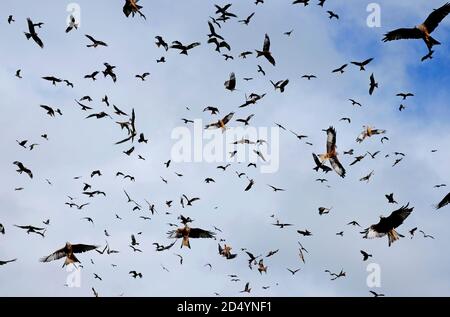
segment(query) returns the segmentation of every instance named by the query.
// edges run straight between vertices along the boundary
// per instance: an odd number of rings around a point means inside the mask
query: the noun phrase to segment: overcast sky
[[[139,1],[148,20],[123,16],[122,1],[77,1],[81,9],[79,29],[65,34],[68,1],[2,1],[0,67],[1,144],[0,221],[7,233],[0,236],[0,260],[18,259],[0,268],[0,296],[92,296],[91,286],[102,296],[214,296],[214,291],[224,296],[238,296],[247,281],[252,288],[251,296],[369,296],[367,264],[376,263],[381,267],[381,288],[373,289],[389,296],[449,296],[450,258],[446,253],[450,236],[447,226],[450,220],[448,207],[436,212],[432,207],[448,193],[448,187],[436,189],[432,186],[449,182],[450,131],[448,127],[450,68],[450,19],[445,20],[432,35],[441,42],[431,60],[419,61],[428,50],[422,41],[381,42],[384,33],[392,29],[417,25],[445,1],[378,1],[381,8],[381,28],[371,28],[366,25],[368,0],[327,0],[323,9],[312,0],[309,6],[293,5],[287,0],[268,0],[256,7],[253,0],[234,1],[230,10],[241,19],[255,12],[248,27],[232,19],[215,30],[230,44],[234,60],[225,61],[207,41],[209,16],[215,15],[214,2],[223,5],[228,1]],[[225,172],[217,169],[217,163],[174,163],[166,169],[163,163],[171,158],[173,129],[185,126],[180,118],[199,119],[206,125],[231,112],[236,112],[230,127],[242,125],[233,120],[255,114],[250,125],[259,128],[274,128],[276,122],[308,138],[300,141],[288,131],[279,131],[279,170],[267,174],[234,162]],[[67,271],[61,268],[63,260],[42,264],[38,260],[63,246],[66,241],[104,246],[106,242],[120,254],[101,255],[94,251],[78,255],[83,267],[80,288],[66,288]],[[406,236],[388,247],[387,237],[373,240],[362,239],[361,228],[345,225],[355,219],[364,229],[407,202],[415,209],[398,231]],[[217,240],[191,239],[191,249],[180,249],[180,241],[169,251],[155,252],[152,242],[171,243],[166,234],[181,213],[194,219],[192,226],[210,230],[218,226]],[[327,127],[336,127],[339,157],[348,173],[344,180],[333,172],[326,174],[315,173],[311,153],[324,153]],[[135,144],[136,151],[129,157],[122,153],[132,145],[112,145],[126,135],[114,121],[124,121],[100,100],[107,93],[110,102],[129,114],[134,107],[137,127],[149,140],[148,144]],[[186,56],[155,46],[154,36],[160,35],[169,43],[177,39],[183,43],[202,42]],[[257,256],[279,248],[279,253],[264,260],[268,274],[249,269],[243,247]],[[242,59],[239,53],[262,48],[265,33],[269,34],[276,68],[254,54]],[[105,111],[115,119],[88,119],[73,100],[90,95],[92,112]],[[44,50],[25,38],[26,18],[46,23],[37,31],[45,44]],[[378,135],[357,144],[355,140],[365,124],[387,130],[388,141],[382,144]],[[83,76],[102,69],[104,61],[116,66],[117,84],[99,74],[95,83]],[[331,74],[331,70],[351,61],[360,61],[374,57],[364,73],[350,64],[343,75]],[[222,237],[239,255],[230,261],[218,255],[217,244]],[[342,153],[353,148],[355,156],[380,150],[375,160],[369,157],[349,168],[353,158]],[[44,238],[16,228],[14,224],[48,227]],[[238,108],[249,93],[267,94],[260,102],[247,108]],[[107,194],[89,199],[81,193],[84,181]],[[40,78],[51,75],[72,81],[74,89],[61,84],[54,86]],[[34,179],[17,173],[12,161],[21,161],[33,171]],[[222,85],[232,71],[237,75],[237,91],[229,92]],[[85,33],[108,43],[108,47],[88,48]],[[183,210],[179,203],[182,194],[202,198]],[[79,203],[91,203],[81,211],[64,205],[70,194]],[[47,117],[40,104],[62,109],[63,116]],[[269,81],[290,80],[284,94],[274,90]],[[369,77],[372,72],[380,85],[372,97],[368,95]],[[412,240],[407,232],[415,226],[436,238],[425,240],[418,231]],[[249,192],[244,192],[248,179],[237,177],[235,171],[244,172],[256,182]],[[346,271],[346,277],[332,282],[325,270]],[[124,188],[144,209],[133,211],[124,194]],[[129,246],[131,233],[136,235],[143,253],[134,252]],[[32,151],[19,147],[17,139],[40,144]],[[309,250],[303,265],[298,254],[298,240]],[[220,115],[213,116],[201,110],[210,105],[220,108]],[[135,176],[135,183],[115,176],[117,170]],[[281,230],[272,225],[276,219],[294,225]],[[388,204],[384,195],[393,192],[399,205]],[[155,204],[158,214],[151,216],[144,199]],[[415,96],[405,101],[395,95],[400,92],[413,92]],[[319,216],[317,207],[333,207],[331,214]],[[131,269],[143,273],[143,279],[134,279],[127,274]],[[407,154],[394,168],[395,151]],[[374,174],[369,184],[358,180],[373,170]],[[361,249],[374,255],[366,262],[362,262]],[[339,14],[340,20],[328,19],[327,9]],[[151,74],[144,83],[134,76],[146,72]],[[266,184],[282,187],[287,191],[274,193]],[[312,237],[299,236],[298,229],[312,231]],[[299,77],[313,73],[319,78],[309,81]],[[227,274],[238,274],[240,281],[232,283]],[[91,178],[91,171],[99,169],[104,176]],[[352,106],[348,98],[358,100],[364,107]],[[258,63],[266,72],[266,77],[257,72]],[[12,13],[16,22],[8,25],[7,18]],[[15,78],[16,69],[22,69],[22,79]],[[294,277],[286,270],[301,268]],[[205,177],[215,178],[215,183],[205,184]],[[350,116],[351,125],[338,119]],[[314,180],[324,177],[329,182],[322,184]],[[166,200],[174,200],[171,209],[165,205]],[[183,266],[174,252],[184,256]],[[89,216],[95,226],[80,218]],[[401,102],[407,107],[401,112],[397,111]],[[155,63],[163,55],[167,63]],[[150,216],[152,220],[142,220],[140,215]],[[48,142],[39,136],[48,133]],[[290,38],[282,33],[293,30]],[[96,272],[103,281],[93,278]],[[335,234],[344,230],[343,238]],[[41,222],[49,219],[49,227]]]

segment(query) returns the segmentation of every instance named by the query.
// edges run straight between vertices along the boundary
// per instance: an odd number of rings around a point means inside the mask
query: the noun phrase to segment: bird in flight
[[[139,0],[125,0],[125,3],[123,8],[123,12],[127,18],[131,14],[133,18],[137,12],[144,20],[146,20],[146,16],[141,12],[142,6],[138,5]]]
[[[382,237],[386,235],[388,236],[388,245],[391,246],[391,244],[400,238],[400,236],[395,229],[400,226],[413,210],[415,208],[409,208],[409,202],[408,204],[392,212],[390,216],[386,217],[380,216],[380,221],[376,224],[371,225],[370,227],[361,232],[364,236],[362,237],[370,239],[375,238]]]
[[[321,163],[328,160],[336,173],[343,178],[345,177],[346,172],[344,168],[337,158],[336,145],[336,132],[334,128],[330,127],[326,130],[324,130],[327,134],[326,153],[324,154],[319,155],[319,156]]]
[[[403,39],[422,39],[425,43],[430,53],[433,46],[436,45],[440,45],[441,43],[432,37],[431,34],[438,26],[443,19],[450,13],[450,3],[446,3],[441,7],[433,11],[426,19],[423,23],[418,25],[413,28],[402,28],[391,31],[385,34],[383,41],[384,42]]]
[[[25,32],[25,35],[28,40],[31,38],[32,38],[37,45],[42,48],[44,48],[44,44],[36,32],[35,27],[35,26],[39,26],[36,24],[34,24],[30,18],[27,18],[28,28],[28,32]]]
[[[370,58],[362,62],[356,62],[354,61],[350,63],[354,65],[355,65],[359,67],[360,67],[360,71],[365,71],[365,66],[367,66],[373,59],[374,58]]]
[[[192,228],[190,227],[186,224],[184,227],[173,230],[168,232],[169,238],[182,238],[182,242],[181,247],[185,246],[189,248],[190,250],[190,238],[214,238],[215,234],[214,232],[209,231],[198,228]]]
[[[222,130],[222,132],[224,132],[226,128],[226,124],[231,120],[234,115],[234,112],[232,112],[230,113],[220,120],[217,121],[217,122],[206,125],[205,129],[217,129],[221,128]]]
[[[72,244],[67,241],[64,247],[47,256],[40,259],[41,262],[49,262],[55,260],[62,259],[60,258],[66,257],[64,262],[63,267],[70,264],[80,263],[80,261],[76,258],[75,253],[81,253],[97,249],[99,247],[94,245],[78,244]]]
[[[385,134],[386,132],[386,130],[380,129],[375,129],[369,126],[363,126],[364,130],[361,133],[357,138],[356,141],[359,143],[363,142],[364,139],[373,135]]]
[[[256,50],[257,55],[256,57],[264,56],[274,67],[276,63],[274,58],[273,57],[271,52],[270,51],[270,39],[268,35],[266,34],[265,33],[265,37],[262,51]]]

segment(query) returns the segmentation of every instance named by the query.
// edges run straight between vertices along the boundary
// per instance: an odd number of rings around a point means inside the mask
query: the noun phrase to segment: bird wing
[[[345,177],[346,172],[344,168],[337,158],[335,157],[333,157],[329,159],[331,165],[337,174],[343,178]]]
[[[30,18],[27,18],[27,20],[29,31],[32,35],[33,34],[35,33],[35,29],[34,24]]]
[[[396,228],[402,224],[404,220],[408,217],[413,210],[415,208],[408,208],[408,204],[392,212],[390,216],[386,218],[386,219],[392,227],[392,228]]]
[[[270,51],[270,39],[268,35],[266,33],[265,36],[263,47],[263,51],[267,52]]]
[[[450,13],[450,3],[447,3],[438,9],[433,11],[427,18],[423,24],[425,25],[429,33],[432,33],[443,19]]]
[[[92,245],[78,244],[74,244],[76,245],[72,245],[72,251],[75,253],[81,253],[97,249],[98,247],[99,246]]]
[[[190,44],[186,47],[187,50],[188,48],[188,50],[200,45],[200,44],[199,42],[195,42]]]
[[[227,124],[232,118],[234,114],[232,111],[231,113],[230,113],[223,118],[222,121],[225,124]]]
[[[406,39],[419,39],[423,36],[420,30],[416,28],[401,28],[389,32],[385,34],[385,36],[383,39],[384,42],[395,40]]]
[[[181,238],[182,236],[181,232],[178,230],[172,230],[167,233],[169,236],[169,238]]]
[[[55,260],[57,260],[66,256],[67,255],[65,247],[62,248],[58,250],[46,257],[41,258],[40,261],[43,262],[49,262]]]
[[[434,208],[439,209],[445,206],[450,203],[450,191],[436,206],[436,207]]]
[[[191,228],[189,233],[189,237],[194,238],[213,238],[215,234],[215,233],[205,230],[198,228]]]
[[[327,152],[329,153],[334,151],[336,146],[336,132],[334,128],[333,127],[329,127],[327,130]]]

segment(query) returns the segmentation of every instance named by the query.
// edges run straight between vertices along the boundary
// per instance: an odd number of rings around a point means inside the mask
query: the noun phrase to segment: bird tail
[[[183,237],[182,244],[182,245],[181,247],[185,246],[189,248],[190,249],[191,247],[190,246],[189,237]]]
[[[393,229],[388,232],[388,243],[390,247],[391,245],[391,244],[397,240],[399,240],[400,236],[399,235],[395,230],[396,229]]]
[[[430,37],[429,40],[430,45],[430,49],[435,45],[441,45],[441,43],[432,37]]]
[[[255,57],[259,57],[264,55],[265,54],[261,51],[256,50],[257,56]]]
[[[32,36],[30,33],[24,33],[27,39],[30,39]]]

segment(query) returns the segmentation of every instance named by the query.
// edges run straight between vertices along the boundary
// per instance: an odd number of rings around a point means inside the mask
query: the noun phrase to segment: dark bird
[[[415,95],[411,93],[399,93],[395,95],[403,98],[402,99],[402,100],[406,100],[409,97],[411,97]]]
[[[46,76],[41,78],[48,81],[51,81],[53,85],[57,85],[55,84],[58,83],[62,82],[62,79],[54,77],[55,76]]]
[[[322,162],[320,160],[317,156],[316,154],[312,153],[313,158],[316,165],[317,166],[312,169],[318,172],[320,168],[323,172],[327,173],[332,170],[331,168],[327,166]]]
[[[359,67],[360,67],[360,71],[365,71],[365,66],[367,66],[373,59],[374,58],[370,58],[362,62],[351,62],[351,64],[355,65]]]
[[[419,228],[415,227],[413,228],[410,230],[409,229],[409,233],[411,237],[411,239],[414,237],[415,231]]]
[[[386,217],[380,216],[380,221],[376,224],[371,225],[371,226],[363,231],[362,234],[364,234],[363,238],[373,238],[382,237],[388,234],[388,242],[389,246],[394,242],[399,239],[400,235],[395,231],[395,228],[399,227],[410,214],[414,208],[408,208],[409,204],[406,205],[392,212],[390,216]]]
[[[373,295],[375,296],[373,297],[384,297],[385,295],[386,294],[378,293],[374,292],[376,291],[368,291]]]
[[[166,246],[162,245],[158,243],[153,243],[151,244],[156,246],[156,251],[159,252],[163,251],[168,250],[177,242],[175,240],[174,242]]]
[[[281,191],[285,191],[285,189],[279,188],[276,187],[268,184],[266,185],[273,189],[274,192]]]
[[[15,21],[13,17],[13,15],[9,15],[8,17],[8,21],[7,19],[8,24],[11,24],[12,22],[16,22]]]
[[[268,35],[266,34],[265,33],[265,37],[262,51],[260,51],[256,50],[257,56],[257,58],[261,56],[264,56],[274,67],[276,63],[274,58],[273,57],[271,52],[270,51],[270,39]]]
[[[130,271],[129,274],[131,274],[133,278],[137,279],[136,278],[138,277],[141,278],[143,277],[142,273],[139,273],[134,270],[132,271]]]
[[[419,229],[420,234],[421,232],[424,238],[430,238],[434,240],[435,238],[431,235],[426,234],[424,231],[420,230]]]
[[[162,37],[163,36],[155,36],[155,39],[158,40],[154,43],[158,46],[156,47],[160,47],[162,46],[167,52],[169,48],[169,47],[167,43],[166,43]]]
[[[287,270],[294,276],[299,270],[300,272],[300,268],[294,270],[287,268]]]
[[[17,166],[18,169],[16,171],[20,174],[25,173],[31,178],[33,178],[33,175],[30,169],[26,168],[22,163],[18,161],[14,161],[13,164]]]
[[[422,24],[418,25],[413,28],[402,28],[391,31],[385,34],[385,37],[383,38],[383,42],[386,42],[394,40],[407,39],[421,39],[426,43],[429,53],[434,45],[440,45],[441,43],[431,37],[431,33],[437,28],[439,24],[450,12],[450,3],[446,3],[441,7],[433,11]]]
[[[74,101],[80,106],[82,111],[92,110],[92,108],[88,106],[84,105],[78,101],[76,100]]]
[[[250,293],[251,291],[251,289],[249,285],[249,283],[248,281],[245,285],[244,290],[240,291],[240,293],[244,293],[245,292]]]
[[[366,157],[367,153],[361,156],[358,156],[354,158],[355,160],[349,165],[352,166],[359,162]]]
[[[373,169],[370,173],[365,176],[361,178],[360,177],[360,181],[364,181],[369,182],[369,181],[374,174],[374,173]]]
[[[397,203],[394,198],[394,194],[392,193],[388,194],[385,195],[385,196],[388,201],[388,203],[397,204]]]
[[[362,105],[362,104],[358,102],[353,99],[349,99],[354,107],[356,105],[361,107]]]
[[[257,65],[258,69],[257,71],[258,73],[262,73],[263,77],[264,76],[267,74],[265,72],[260,65]]]
[[[247,186],[244,190],[244,191],[248,191],[252,188],[255,183],[253,179],[250,179],[247,177],[248,181],[249,180],[249,184]]]
[[[188,55],[188,51],[200,45],[200,43],[198,42],[194,42],[188,45],[183,45],[181,42],[177,41],[173,41],[171,46],[169,47],[171,48],[180,50],[180,54]]]
[[[325,272],[331,274],[329,275],[334,277],[330,279],[333,281],[341,277],[345,277],[346,276],[346,272],[345,272],[341,269],[342,270],[338,273],[332,273],[331,271],[327,270],[325,270]]]
[[[376,87],[377,88],[378,88],[378,84],[375,80],[373,72],[370,77],[370,81],[369,94],[372,95]]]
[[[345,68],[346,68],[348,64],[345,64],[341,66],[340,67],[333,70],[332,69],[332,73],[339,73],[343,74],[345,72]]]
[[[63,267],[67,265],[76,263],[80,263],[80,262],[73,253],[80,253],[89,251],[94,250],[99,247],[94,245],[76,244],[72,244],[66,241],[66,245],[62,248],[47,256],[40,259],[41,262],[48,262],[59,259],[65,257],[65,261]]]
[[[96,77],[99,73],[99,71],[95,71],[90,74],[85,75],[84,78],[87,79],[93,79],[91,80],[96,81]]]
[[[288,226],[292,226],[292,224],[286,223],[280,223],[278,219],[276,222],[277,223],[271,224],[278,227],[281,229],[283,229],[283,228]]]
[[[74,84],[68,80],[64,79],[66,80],[63,80],[64,84],[65,82],[67,86],[73,88],[74,88]]]
[[[28,40],[31,38],[32,38],[37,45],[42,48],[44,48],[44,45],[42,41],[36,32],[35,27],[38,24],[34,24],[30,18],[27,18],[28,28],[28,32],[24,32],[25,35]]]
[[[330,20],[334,18],[337,19],[339,19],[339,15],[335,13],[334,12],[329,10],[329,11],[326,12],[329,14],[329,18]]]
[[[285,90],[285,87],[288,85],[289,81],[289,79],[285,79],[287,80],[280,80],[275,83],[271,80],[270,81],[272,85],[273,85],[275,90],[279,89],[282,94]]]
[[[69,20],[69,24],[66,29],[65,32],[68,33],[74,29],[78,29],[79,23],[78,24],[74,16],[72,15],[70,15]]]
[[[135,77],[141,79],[143,81],[147,80],[146,79],[146,77],[147,77],[151,74],[148,72],[144,72],[146,73],[140,74],[135,75]]]
[[[228,80],[224,82],[224,85],[227,90],[234,91],[236,88],[236,80],[235,73],[233,72],[229,74],[231,75],[230,76]]]
[[[314,75],[304,75],[302,76],[300,77],[302,78],[306,78],[304,79],[310,80],[314,78],[318,78]]]
[[[220,49],[223,48],[227,49],[229,51],[231,50],[231,46],[225,41],[220,41],[216,38],[211,38],[206,42],[210,44],[215,44],[216,46],[215,51],[219,52],[219,53],[221,52]]]
[[[190,199],[185,195],[183,193],[182,197],[186,200],[188,206],[192,206],[192,202],[199,200],[201,199],[197,197],[195,197]]]
[[[252,17],[254,16],[255,12],[252,13],[246,18],[242,20],[237,21],[240,22],[246,25],[248,25],[250,22]]]
[[[306,230],[297,230],[297,234],[298,233],[304,236],[312,236],[312,233],[309,231],[305,229]]]
[[[107,117],[108,117],[112,119],[112,117],[108,114],[102,111],[103,112],[95,113],[91,114],[86,117],[86,119],[95,117],[97,119],[101,119]]]
[[[368,261],[366,260],[370,257],[372,257],[372,255],[367,253],[368,252],[366,252],[362,250],[360,250],[360,252],[363,256],[363,261]]]
[[[13,260],[8,260],[4,261],[0,260],[0,266],[2,266],[12,262],[14,262],[18,259],[11,259]]]
[[[229,59],[233,60],[235,58],[231,55],[226,54],[222,54],[223,57],[225,57],[225,61],[227,61]]]
[[[360,227],[359,223],[355,221],[352,221],[350,222],[346,225],[351,225]]]
[[[303,4],[305,6],[309,5],[309,1],[311,0],[295,0],[291,3],[294,4]]]
[[[114,83],[115,82],[117,81],[117,77],[113,70],[117,67],[112,65],[111,65],[108,63],[104,63],[105,69],[105,70],[101,72],[103,73],[104,77],[109,76],[110,76]]]
[[[215,115],[219,113],[219,109],[215,107],[211,106],[208,106],[204,108],[203,111],[203,112],[208,111],[212,112],[211,113],[211,115]]]
[[[19,70],[16,70],[16,72],[15,76],[20,79],[22,79],[21,73],[21,69],[17,69]]]
[[[92,43],[93,44],[88,44],[87,47],[93,47],[95,48],[99,46],[106,46],[104,47],[108,46],[105,42],[97,40],[90,35],[86,34],[85,35]]]

